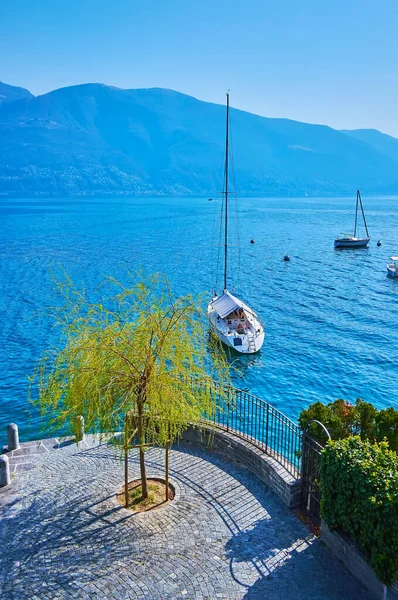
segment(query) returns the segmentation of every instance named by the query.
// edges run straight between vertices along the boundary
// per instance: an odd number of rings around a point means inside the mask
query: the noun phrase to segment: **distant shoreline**
[[[32,199],[100,199],[123,198],[151,198],[155,197],[160,198],[194,198],[207,200],[210,198],[221,199],[220,194],[204,193],[193,193],[177,194],[154,192],[131,193],[127,192],[103,192],[72,194],[58,193],[60,194],[38,193],[34,194],[22,191],[19,193],[0,193],[0,200],[21,199],[21,198]],[[255,198],[260,199],[299,199],[308,200],[334,198],[352,198],[354,192],[339,193],[333,192],[329,193],[307,194],[289,194],[285,193],[277,194],[269,194],[253,192],[251,193],[238,193],[236,197],[251,199]],[[389,198],[394,198],[398,197],[398,190],[386,193],[382,193],[375,191],[365,191],[362,193],[366,197]]]

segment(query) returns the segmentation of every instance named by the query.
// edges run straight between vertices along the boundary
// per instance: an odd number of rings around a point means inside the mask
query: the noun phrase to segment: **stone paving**
[[[1,600],[84,599],[130,600],[191,599],[360,600],[369,600],[367,593],[332,556],[322,544],[254,475],[206,449],[185,445],[177,446],[171,451],[170,478],[176,489],[176,499],[163,509],[134,515],[116,503],[115,494],[123,484],[123,464],[111,446],[89,437],[78,446],[73,443],[58,444],[56,439],[24,444],[9,457],[14,479],[9,487],[0,489],[0,596]],[[164,450],[152,449],[147,452],[148,475],[164,476]],[[139,474],[137,454],[132,451],[129,467],[131,480]]]

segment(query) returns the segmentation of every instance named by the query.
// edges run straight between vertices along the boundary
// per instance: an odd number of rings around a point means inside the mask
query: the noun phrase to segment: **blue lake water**
[[[240,240],[231,237],[231,286],[262,318],[266,326],[265,344],[260,354],[238,358],[240,374],[235,383],[268,401],[291,418],[296,418],[302,408],[317,400],[326,402],[341,397],[353,402],[358,396],[381,407],[393,405],[398,409],[398,282],[385,277],[388,256],[398,253],[398,197],[363,198],[371,239],[369,249],[351,251],[333,250],[334,235],[353,229],[354,197],[344,199],[239,199]],[[4,199],[0,201],[0,432],[9,421],[19,423],[22,440],[41,436],[38,416],[27,404],[27,375],[32,373],[35,362],[56,335],[49,320],[39,309],[54,303],[50,271],[61,264],[76,283],[94,290],[104,274],[126,279],[126,270],[143,267],[149,272],[161,270],[168,276],[174,292],[180,294],[209,292],[214,288],[217,235],[219,201],[208,202],[207,198],[144,198],[104,199]],[[288,252],[292,261],[286,264],[282,258]],[[375,246],[378,239],[382,241],[382,247]],[[238,269],[238,250],[242,264]],[[233,218],[230,231],[235,231]]]

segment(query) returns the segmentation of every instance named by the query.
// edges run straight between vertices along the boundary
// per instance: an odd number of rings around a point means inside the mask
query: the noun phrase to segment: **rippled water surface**
[[[398,198],[363,198],[372,240],[368,249],[352,251],[333,250],[333,237],[352,226],[355,199],[239,199],[241,266],[238,270],[237,244],[231,248],[231,275],[236,291],[260,314],[266,325],[266,339],[260,354],[239,358],[241,374],[238,385],[265,399],[292,418],[296,418],[301,409],[316,400],[328,401],[341,397],[353,401],[357,397],[374,402],[377,406],[398,405],[397,383],[398,379],[398,282],[386,277],[386,261],[391,254],[398,254]],[[27,375],[31,374],[36,360],[56,335],[49,320],[39,310],[53,302],[50,270],[61,264],[76,283],[94,289],[106,274],[126,279],[126,267],[133,270],[142,265],[149,273],[159,269],[167,274],[176,294],[207,292],[213,288],[215,259],[214,215],[220,201],[208,202],[207,198],[145,198],[119,199],[17,199],[0,201],[0,432],[8,422],[18,422],[23,440],[40,436],[40,425],[27,400]],[[288,252],[292,261],[286,264],[282,258]],[[376,247],[377,238],[382,240],[382,247]]]

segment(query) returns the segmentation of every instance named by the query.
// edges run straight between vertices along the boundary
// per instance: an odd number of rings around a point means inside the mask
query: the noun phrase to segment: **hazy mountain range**
[[[100,84],[87,84],[63,88],[35,98],[28,90],[0,83],[0,195],[58,195],[151,194],[212,195],[220,190],[224,147],[225,106],[201,101],[178,92],[159,88],[124,90]],[[354,195],[357,187],[364,193],[398,193],[398,140],[375,130],[338,131],[326,126],[308,124],[286,119],[266,118],[235,109],[231,109],[233,153],[237,191],[243,195]]]
[[[0,81],[0,105],[1,105],[21,99],[25,98],[34,97],[27,89],[6,84]]]

